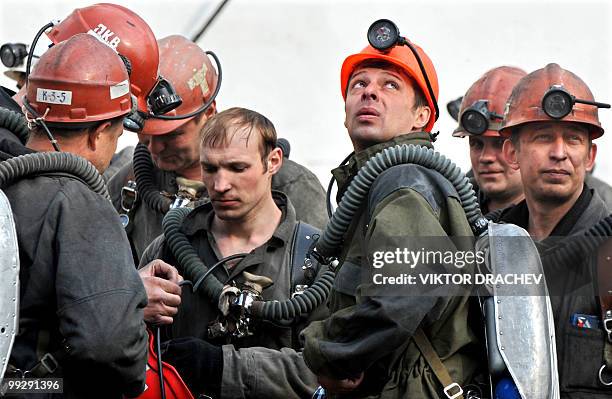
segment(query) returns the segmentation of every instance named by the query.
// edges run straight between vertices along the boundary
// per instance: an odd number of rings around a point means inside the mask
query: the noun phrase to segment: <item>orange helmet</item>
[[[595,102],[592,93],[583,80],[573,73],[560,67],[559,65],[552,63],[523,77],[514,88],[507,104],[500,132],[503,137],[510,137],[513,128],[532,122],[556,121],[581,123],[589,128],[591,139],[599,138],[604,132],[598,117],[598,108],[610,108],[609,104]]]
[[[358,64],[366,60],[382,60],[390,63],[396,66],[405,72],[408,76],[414,80],[424,95],[431,110],[432,114],[427,124],[424,128],[425,131],[431,131],[435,122],[439,116],[437,110],[437,99],[439,90],[437,74],[432,62],[425,52],[416,44],[409,42],[417,52],[422,63],[425,75],[422,72],[419,62],[410,48],[406,45],[396,45],[387,50],[379,51],[370,45],[366,47],[359,53],[348,56],[343,63],[341,71],[341,89],[344,100],[346,100],[347,88],[348,82]],[[387,20],[378,20],[370,27],[370,31],[378,24],[382,22],[387,22],[392,24],[394,29],[398,30],[393,23]],[[431,95],[427,85],[427,78],[431,85],[433,96]],[[400,38],[406,41],[408,39]]]
[[[212,95],[217,84],[217,73],[205,52],[195,43],[180,35],[172,35],[158,41],[160,53],[160,72],[175,88],[177,93],[182,99],[182,105],[164,115],[172,116],[191,113],[201,107]],[[146,119],[144,127],[141,133],[151,135],[160,135],[172,132],[196,117],[186,119],[174,120],[166,120],[150,118]]]
[[[78,33],[88,33],[115,50],[128,59],[131,68],[130,81],[132,94],[136,96],[138,109],[143,112],[148,113],[147,97],[158,81],[159,54],[156,39],[151,29],[145,21],[129,9],[115,4],[101,3],[75,10],[48,33],[48,37],[55,44],[65,40]]]
[[[523,76],[528,75],[525,71],[519,68],[507,66],[502,66],[490,70],[477,80],[468,90],[462,100],[459,113],[459,124],[452,135],[456,137],[463,137],[471,135],[477,135],[499,137],[499,131],[506,101],[510,95],[512,89]]]
[[[132,108],[128,73],[122,60],[114,51],[92,36],[85,34],[78,34],[52,47],[42,55],[29,77],[24,101],[49,124],[78,123],[86,123],[105,120],[128,114]]]

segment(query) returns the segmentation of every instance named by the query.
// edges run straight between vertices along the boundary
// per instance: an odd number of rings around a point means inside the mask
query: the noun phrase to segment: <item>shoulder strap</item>
[[[414,333],[413,338],[419,350],[432,370],[438,380],[444,388],[444,393],[447,398],[452,399],[463,399],[463,391],[460,385],[452,380],[450,375],[427,337],[420,327]]]
[[[597,263],[597,275],[599,299],[602,321],[606,336],[604,343],[604,349],[603,354],[604,364],[601,369],[607,368],[612,371],[612,239],[608,239],[599,247]],[[608,386],[612,385],[612,381],[606,381],[602,380],[602,369],[599,376],[601,383]]]
[[[305,263],[306,255],[313,242],[313,235],[320,235],[321,231],[315,227],[299,220],[295,225],[290,256],[291,268],[291,294],[301,291],[312,283],[318,272],[319,265],[318,262],[313,262],[311,267],[306,267]]]

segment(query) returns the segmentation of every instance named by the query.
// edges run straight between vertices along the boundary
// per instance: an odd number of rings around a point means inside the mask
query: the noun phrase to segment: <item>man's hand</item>
[[[362,381],[364,377],[364,373],[361,371],[360,375],[354,378],[350,378],[339,380],[329,377],[321,375],[317,376],[319,384],[329,393],[340,394],[349,393],[358,388]]]
[[[158,259],[157,258],[138,271],[144,285],[148,299],[148,303],[144,310],[144,318],[147,323],[158,324],[171,324],[181,302],[181,289],[178,283],[183,280],[176,268]]]

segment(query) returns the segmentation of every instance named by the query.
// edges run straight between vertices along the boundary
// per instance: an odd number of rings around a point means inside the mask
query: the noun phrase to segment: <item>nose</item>
[[[488,164],[492,163],[496,160],[499,150],[496,149],[494,145],[493,145],[487,141],[487,142],[484,143],[482,150],[480,154],[479,160],[481,163]]]
[[[374,84],[370,82],[364,89],[362,95],[362,100],[365,101],[369,99],[375,101],[376,101],[378,97],[377,94],[377,90]]]
[[[231,182],[229,176],[223,170],[219,170],[214,176],[213,181],[213,190],[218,193],[224,193],[228,191],[232,188]]]
[[[152,154],[156,154],[156,155],[161,153],[165,147],[165,143],[164,142],[160,137],[154,136],[150,136],[149,141],[147,145],[149,150]]]
[[[551,159],[558,161],[566,160],[567,156],[567,151],[566,144],[563,137],[556,137],[551,146],[550,151],[550,155]]]

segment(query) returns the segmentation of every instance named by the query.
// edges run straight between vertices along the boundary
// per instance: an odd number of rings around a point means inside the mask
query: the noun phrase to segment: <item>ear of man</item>
[[[515,144],[512,140],[506,139],[503,144],[502,152],[505,159],[509,166],[514,170],[519,170],[520,168],[517,157],[517,148]]]

